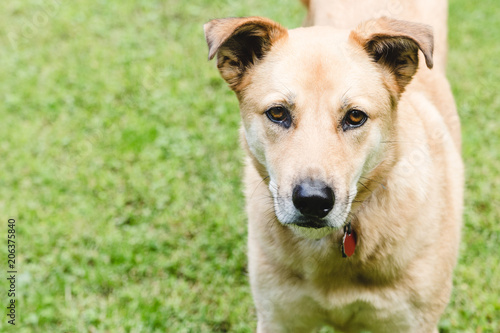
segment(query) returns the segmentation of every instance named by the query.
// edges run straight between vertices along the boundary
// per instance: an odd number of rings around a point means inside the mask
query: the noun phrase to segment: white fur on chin
[[[329,227],[317,228],[310,228],[302,227],[295,225],[288,225],[294,233],[296,235],[300,237],[311,239],[320,239],[330,234],[336,230],[338,230],[337,229]]]

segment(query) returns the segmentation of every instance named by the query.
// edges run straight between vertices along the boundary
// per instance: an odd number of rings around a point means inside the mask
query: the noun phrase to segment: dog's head
[[[204,26],[211,60],[216,54],[219,71],[239,99],[246,147],[262,177],[267,179],[273,198],[276,217],[281,223],[293,227],[299,234],[320,237],[346,224],[353,206],[372,190],[394,161],[398,152],[390,140],[395,137],[398,100],[418,68],[420,49],[424,55],[427,66],[431,69],[433,43],[431,29],[424,25],[385,18],[366,22],[353,31],[342,31],[329,27],[314,27],[289,30],[270,20],[258,17],[212,20]]]

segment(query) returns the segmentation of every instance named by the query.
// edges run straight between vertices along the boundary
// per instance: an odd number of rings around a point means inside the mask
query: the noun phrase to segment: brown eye
[[[268,111],[269,115],[273,120],[277,121],[281,121],[285,119],[286,117],[286,113],[284,109],[279,107],[275,108],[272,108],[272,109]]]
[[[266,114],[269,119],[273,122],[281,125],[285,127],[285,128],[289,128],[291,124],[291,117],[289,112],[286,108],[279,106],[275,107],[273,107],[266,111]]]
[[[368,118],[368,116],[362,111],[358,110],[354,109],[356,110],[350,110],[346,115],[344,118],[343,123],[343,129],[346,130],[362,126]]]

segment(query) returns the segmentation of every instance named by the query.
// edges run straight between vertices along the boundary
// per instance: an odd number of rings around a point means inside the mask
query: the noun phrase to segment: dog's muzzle
[[[331,187],[320,181],[312,180],[307,180],[295,186],[293,190],[292,200],[295,207],[305,218],[303,223],[297,223],[298,226],[312,228],[321,228],[327,226],[325,221],[323,220],[333,208],[335,201],[335,196]]]

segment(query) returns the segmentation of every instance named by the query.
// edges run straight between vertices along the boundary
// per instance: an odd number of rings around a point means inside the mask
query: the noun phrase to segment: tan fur
[[[249,269],[251,285],[258,316],[258,332],[308,332],[325,324],[344,332],[437,332],[437,323],[449,299],[460,234],[463,188],[463,169],[460,153],[460,127],[452,96],[443,70],[444,58],[436,62],[439,70],[429,69],[433,64],[433,41],[431,29],[425,25],[385,18],[360,23],[355,14],[366,9],[350,8],[343,17],[347,30],[329,26],[318,26],[288,30],[267,19],[254,17],[211,21],[205,27],[210,57],[218,54],[218,68],[239,99],[242,118],[241,138],[248,157],[245,174],[249,237]],[[335,206],[325,218],[328,228],[314,229],[293,226],[298,213],[291,202],[292,191],[297,182],[305,178],[322,180],[335,190]],[[344,224],[351,222],[358,241],[354,256],[343,259],[340,248]],[[292,115],[292,124],[288,129],[270,121],[264,113],[275,104],[287,108]],[[365,111],[370,118],[359,128],[344,130],[341,125],[345,113],[355,108]],[[322,1],[310,0],[309,23],[319,23]],[[328,2],[328,6],[347,5],[341,0]],[[439,44],[435,46],[444,56],[446,46]],[[411,19],[411,13],[404,12],[400,16]],[[350,14],[353,25],[346,25]],[[442,43],[442,35],[436,41]]]

